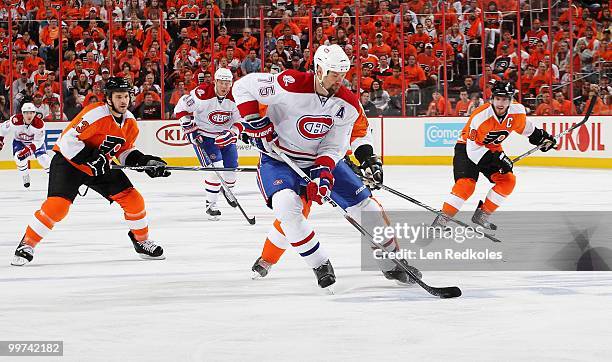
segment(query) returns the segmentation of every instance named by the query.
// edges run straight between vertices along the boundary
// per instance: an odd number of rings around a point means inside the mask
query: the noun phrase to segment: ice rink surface
[[[357,361],[609,361],[612,350],[612,272],[425,272],[424,280],[435,286],[460,285],[464,296],[449,300],[436,299],[417,287],[400,287],[386,280],[378,273],[360,271],[360,246],[356,231],[329,205],[314,207],[312,220],[337,272],[336,295],[330,296],[317,287],[313,272],[290,250],[265,280],[252,281],[250,268],[260,252],[272,216],[258,192],[253,174],[240,174],[237,195],[247,212],[257,216],[257,224],[249,227],[238,212],[221,202],[222,221],[208,221],[204,214],[203,172],[176,172],[168,179],[149,179],[146,175],[134,172],[129,175],[146,200],[152,238],[164,246],[166,261],[144,261],[135,256],[119,206],[109,204],[93,191],[76,201],[66,219],[37,247],[34,262],[23,268],[9,266],[14,250],[34,212],[46,196],[46,175],[36,170],[32,172],[32,188],[24,190],[16,171],[0,171],[0,340],[64,340],[64,357],[18,357],[15,361]],[[599,170],[516,168],[517,186],[503,210],[612,210],[612,172]],[[438,208],[451,188],[452,168],[433,166],[411,167],[385,167],[385,183]],[[375,194],[387,210],[417,209],[414,205],[380,190]],[[481,179],[476,193],[463,209],[472,211],[489,186]]]

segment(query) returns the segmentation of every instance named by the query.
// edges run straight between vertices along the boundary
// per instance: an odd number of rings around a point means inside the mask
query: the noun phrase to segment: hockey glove
[[[218,147],[222,148],[232,144],[236,143],[242,130],[242,125],[239,123],[231,127],[230,129],[223,132],[216,137],[215,138],[214,142]]]
[[[36,148],[34,144],[28,144],[30,145],[25,145],[25,147],[14,155],[17,157],[20,161],[22,161],[33,155],[36,149]]]
[[[183,129],[183,131],[188,139],[192,144],[198,144],[203,142],[203,138],[199,132],[199,130],[192,116],[185,116],[181,118],[181,126]]]
[[[171,174],[166,168],[167,163],[157,156],[147,155],[138,150],[134,150],[129,153],[125,160],[125,165],[130,166],[154,166],[152,167],[147,167],[144,171],[148,176],[152,178],[161,177],[167,177]]]
[[[539,128],[535,128],[533,132],[529,137],[529,142],[534,145],[540,146],[540,150],[543,152],[547,152],[552,149],[556,147],[557,141],[554,137],[544,130]]]
[[[360,168],[365,171],[366,182],[365,182],[368,187],[375,190],[380,189],[383,182],[383,170],[381,161],[374,153],[372,146],[367,144],[358,147],[355,151],[355,156],[360,163]]]
[[[477,165],[482,169],[492,169],[498,171],[502,174],[512,172],[513,167],[513,163],[511,159],[503,152],[495,151],[497,152],[487,151],[481,159]]]
[[[334,177],[332,173],[332,167],[335,166],[332,160],[328,157],[319,157],[315,162],[315,166],[310,171],[310,176],[311,180],[306,187],[307,199],[317,202],[319,204],[323,204],[325,198],[330,196],[334,181]]]
[[[0,150],[2,150],[4,145],[4,137],[2,136],[0,136]]]
[[[265,117],[261,118],[257,117],[249,120],[245,120],[242,124],[244,128],[243,132],[250,138],[264,139],[269,142],[273,139],[275,134],[274,130],[274,126],[269,118]]]
[[[104,174],[110,170],[110,166],[109,162],[104,154],[97,152],[97,156],[95,152],[89,160],[85,162],[85,165],[89,167],[92,172],[92,176],[99,176]]]

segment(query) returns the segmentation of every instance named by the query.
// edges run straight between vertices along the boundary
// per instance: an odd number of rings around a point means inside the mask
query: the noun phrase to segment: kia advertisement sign
[[[163,126],[157,130],[156,135],[157,140],[162,143],[166,145],[173,146],[186,146],[191,144],[183,132],[182,128],[179,123],[172,123]]]
[[[460,135],[465,123],[425,123],[424,132],[425,133],[424,137],[425,147],[454,147]]]

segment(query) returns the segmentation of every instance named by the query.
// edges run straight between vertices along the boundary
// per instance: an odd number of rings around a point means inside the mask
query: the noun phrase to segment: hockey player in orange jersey
[[[353,127],[350,140],[351,148],[355,150],[354,154],[360,165],[355,165],[350,159],[348,155],[341,161],[350,166],[357,175],[365,175],[368,180],[366,185],[371,189],[379,189],[383,181],[383,169],[379,158],[373,152],[371,132],[368,120],[362,108],[359,117]],[[281,226],[281,222],[277,218],[268,232],[262,251],[261,256],[257,258],[252,268],[254,279],[262,278],[266,276],[273,265],[277,263],[290,245]],[[414,282],[405,271],[389,260],[376,260],[386,279],[394,280],[399,284],[413,284]],[[381,205],[374,197],[370,196],[365,207],[362,206],[362,210],[371,212],[378,211],[381,217],[378,223],[390,224]],[[381,244],[386,250],[394,252],[398,250],[399,246],[395,238],[385,239]],[[305,195],[301,195],[303,206],[302,214],[308,219],[313,201],[307,199]],[[421,272],[414,267],[407,264],[405,260],[399,261],[421,278]]]
[[[512,84],[507,82],[497,81],[492,88],[492,101],[479,107],[473,112],[464,128],[456,145],[453,161],[453,168],[455,183],[450,194],[443,205],[442,210],[444,214],[453,217],[460,210],[464,203],[474,192],[480,172],[493,184],[484,201],[480,201],[478,206],[472,218],[473,222],[493,231],[498,227],[489,220],[490,215],[498,208],[513,191],[516,181],[512,161],[504,152],[501,144],[513,131],[529,138],[530,144],[539,145],[544,153],[556,146],[556,140],[544,130],[536,127],[526,118],[525,106],[513,101],[515,90]],[[445,227],[449,219],[439,215],[434,221],[433,226]]]
[[[84,108],[64,130],[53,149],[55,154],[50,162],[48,196],[28,226],[16,250],[12,265],[21,266],[32,261],[35,247],[68,212],[82,185],[86,185],[110,201],[119,203],[124,212],[124,216],[130,229],[128,234],[138,255],[145,259],[165,259],[162,247],[155,244],[148,236],[148,226],[144,201],[141,195],[133,186],[123,171],[110,168],[111,158],[116,157],[121,164],[132,166],[154,166],[144,171],[151,177],[166,177],[170,174],[165,168],[166,163],[159,157],[144,154],[135,148],[134,143],[139,133],[135,117],[128,110],[131,97],[129,84],[125,79],[114,77],[107,81],[105,91],[106,103],[94,103]]]

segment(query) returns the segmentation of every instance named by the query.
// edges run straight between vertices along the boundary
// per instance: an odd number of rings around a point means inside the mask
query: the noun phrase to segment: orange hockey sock
[[[491,180],[495,182],[495,184],[488,194],[482,206],[482,210],[490,214],[494,212],[505,200],[508,196],[512,193],[516,183],[516,178],[513,173],[499,174],[501,173],[496,173],[491,176]]]
[[[49,197],[42,205],[40,209],[35,212],[34,217],[26,229],[24,237],[24,242],[33,247],[37,245],[53,228],[55,224],[63,219],[68,213],[71,203],[70,201],[61,197]]]
[[[474,192],[476,185],[476,180],[469,178],[461,178],[455,182],[450,195],[447,198],[446,202],[443,204],[442,211],[446,214],[450,216],[455,216],[461,208],[465,202]]]
[[[124,217],[127,222],[130,229],[134,235],[134,238],[139,241],[143,241],[148,239],[148,221],[146,215],[145,205],[144,200],[139,192],[134,188],[129,188],[115,195],[111,196],[111,199],[117,202],[122,208],[124,212]]]

